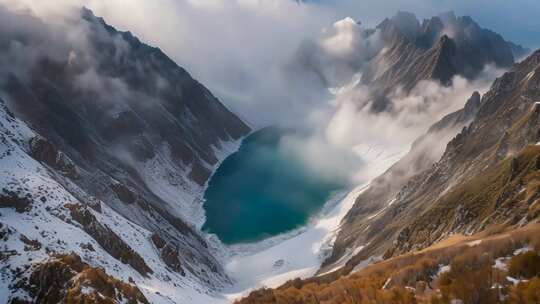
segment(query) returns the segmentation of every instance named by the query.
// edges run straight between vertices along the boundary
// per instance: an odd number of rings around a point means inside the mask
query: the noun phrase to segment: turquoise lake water
[[[290,131],[272,127],[255,132],[246,138],[238,151],[227,158],[213,175],[206,190],[204,207],[206,212],[206,221],[202,229],[215,234],[226,244],[230,244],[256,241],[294,229],[306,223],[309,217],[320,211],[325,202],[329,199],[333,192],[344,187],[341,182],[323,179],[303,165],[298,156],[287,153],[279,145],[280,139]]]

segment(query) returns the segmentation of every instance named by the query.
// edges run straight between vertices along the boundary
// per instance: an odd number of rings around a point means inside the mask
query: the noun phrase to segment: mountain
[[[506,42],[509,44],[515,59],[521,59],[527,56],[528,55],[532,52],[531,49],[527,48],[509,41]]]
[[[539,84],[540,78],[540,53],[538,51],[496,80],[491,89],[483,97],[475,120],[449,143],[444,154],[434,167],[418,176],[418,180],[407,185],[409,189],[400,193],[398,204],[406,202],[401,206],[413,211],[421,204],[424,211],[400,231],[396,242],[385,254],[392,255],[416,248],[424,247],[446,235],[457,232],[470,233],[482,230],[493,224],[523,225],[536,219],[539,215],[534,205],[537,196],[536,187],[536,166],[537,150],[531,147],[539,142],[539,110],[537,101],[540,96]],[[441,211],[445,213],[432,217],[437,219],[436,227],[429,235],[419,236],[428,228],[424,219]]]
[[[358,100],[359,106],[369,105],[374,112],[391,111],[393,106],[391,99],[394,95],[407,94],[422,81],[436,81],[446,86],[451,85],[454,77],[459,76],[470,80],[478,78],[488,65],[504,69],[511,67],[516,58],[521,58],[528,52],[525,48],[507,41],[497,33],[481,27],[469,16],[456,16],[452,11],[420,21],[413,13],[400,11],[395,16],[385,19],[374,28],[366,28],[349,18],[336,22],[331,28],[327,29],[318,41],[308,41],[302,44],[295,56],[290,69],[294,79],[303,79],[303,85],[317,81],[324,87],[339,87],[348,83],[354,74],[361,75],[360,86],[369,88],[368,99]]]
[[[85,8],[64,19],[46,22],[23,12],[16,13],[0,6],[0,93],[0,134],[2,141],[0,156],[0,225],[2,277],[0,281],[0,301],[16,303],[25,302],[54,303],[75,298],[88,300],[102,293],[111,301],[120,301],[124,296],[131,303],[154,303],[166,301],[186,302],[192,295],[188,293],[171,293],[175,288],[198,289],[202,295],[230,282],[216,257],[212,246],[199,230],[204,220],[201,204],[205,183],[216,166],[251,129],[223,106],[215,96],[160,50],[142,43],[130,33],[117,31]]]
[[[540,262],[538,237],[540,164],[540,50],[538,50],[495,81],[489,91],[480,98],[478,93],[473,94],[464,108],[443,118],[415,143],[406,156],[370,184],[369,188],[358,196],[354,205],[343,221],[334,246],[334,252],[318,276],[304,280],[293,280],[276,289],[263,289],[253,292],[240,303],[419,303],[531,303],[536,303],[540,271],[536,265]],[[437,133],[448,128],[463,128],[451,139],[438,157],[427,157],[421,143],[431,136],[442,139]],[[340,259],[349,260],[337,271],[326,273]]]
[[[482,98],[473,121],[448,143],[440,159],[434,162],[418,153],[414,145],[409,154],[374,182],[374,187],[359,196],[343,223],[342,230],[335,243],[336,250],[326,264],[338,260],[345,248],[369,243],[350,263],[350,267],[361,260],[372,255],[390,256],[426,247],[454,233],[473,233],[495,224],[524,224],[534,220],[539,214],[527,211],[527,206],[535,201],[534,189],[527,190],[535,182],[527,177],[535,167],[529,167],[532,155],[524,154],[527,146],[538,143],[537,99],[540,92],[536,83],[539,69],[540,52],[536,52],[496,80],[492,87]],[[423,162],[402,179],[387,178],[395,176],[404,176],[402,167],[411,168],[399,163],[409,164],[418,154]],[[448,120],[448,116],[433,127],[437,127]],[[470,101],[461,112],[471,108]],[[379,212],[376,217],[369,218],[375,211]]]
[[[390,50],[380,53],[374,62],[385,61],[388,69],[378,74],[366,76],[366,80],[381,82],[386,86],[399,84],[408,89],[412,88],[420,79],[434,79],[446,84],[455,75],[460,75],[470,79],[475,77],[482,70],[486,64],[493,64],[500,67],[509,67],[513,64],[514,59],[511,47],[501,36],[489,30],[483,29],[469,16],[457,17],[451,12],[427,19],[420,25],[415,16],[411,13],[399,12],[392,19],[386,19],[377,26],[381,33],[386,46]],[[406,79],[407,73],[410,79]]]
[[[386,108],[391,105],[383,98],[400,86],[407,94],[422,80],[435,80],[445,85],[449,85],[453,77],[458,75],[470,79],[475,79],[488,63],[501,68],[509,68],[514,62],[514,57],[511,46],[498,34],[482,28],[469,16],[457,17],[451,12],[427,19],[420,23],[414,14],[405,12],[398,12],[395,16],[382,22],[376,27],[379,32],[385,47],[371,60],[362,76],[362,81],[370,86],[374,100],[372,107],[376,110]]]
[[[356,198],[356,203],[343,220],[342,228],[334,244],[332,255],[324,262],[321,272],[331,268],[332,264],[342,258],[346,253],[348,248],[359,246],[365,241],[362,237],[372,237],[373,235],[364,233],[368,232],[374,215],[378,215],[389,208],[397,201],[396,197],[409,181],[419,174],[431,168],[440,158],[443,154],[447,143],[466,126],[473,120],[480,106],[480,94],[475,91],[465,104],[464,108],[447,115],[430,127],[426,133],[413,142],[410,151],[383,174],[372,181],[369,188]]]
[[[464,108],[443,118],[429,129],[427,133],[415,141],[407,154],[382,175],[372,181],[369,188],[358,197],[354,206],[348,213],[343,222],[331,255],[323,264],[320,273],[333,269],[338,262],[350,258],[354,249],[364,246],[348,264],[349,271],[357,263],[372,256],[381,256],[386,253],[392,255],[393,249],[388,248],[396,238],[396,233],[425,211],[428,205],[441,198],[437,196],[451,188],[457,181],[466,178],[461,171],[451,173],[445,170],[457,170],[458,164],[441,164],[453,141],[449,140],[457,135],[459,139],[468,125],[476,118],[477,112],[481,114],[487,98],[499,87],[499,79],[481,101],[479,93],[475,92],[467,102]],[[412,14],[398,13],[394,18],[383,21],[378,28],[391,28],[385,31],[403,39],[409,44],[413,39],[418,47],[427,40],[426,33],[433,32],[440,34],[445,25],[451,24],[455,31],[461,45],[484,45],[476,40],[467,42],[466,36],[482,40],[482,34],[490,38],[485,41],[496,41],[502,45],[506,43],[501,37],[489,31],[480,30],[478,26],[467,17],[456,18],[451,12],[425,21],[420,25]],[[478,49],[479,54],[493,54],[493,60],[499,60],[503,65],[511,61],[512,55],[508,55],[509,46],[502,54],[506,54],[498,59],[495,52]],[[511,69],[516,70],[529,68],[534,69],[534,55]],[[408,70],[403,77],[415,83],[417,79],[406,75],[417,76],[422,74]],[[450,179],[444,182],[434,181],[440,176]],[[374,79],[374,83],[383,83],[380,87],[384,87],[388,82]],[[473,164],[463,164],[463,170],[473,168]],[[413,248],[397,249],[397,253],[406,252]],[[479,137],[478,141],[484,143],[487,136]],[[426,66],[433,67],[439,61],[433,61]],[[490,117],[491,121],[498,121],[501,117]],[[495,140],[504,134],[491,135]],[[470,143],[469,146],[478,148],[478,143]],[[457,231],[444,231],[443,236]],[[442,40],[449,42],[450,38],[442,36]],[[420,193],[425,193],[425,197],[415,197]],[[438,31],[428,31],[429,28],[438,28]],[[456,174],[453,179],[448,178],[449,174]],[[499,130],[503,127],[499,124],[495,127]],[[416,62],[410,66],[417,66],[421,63]],[[488,156],[474,156],[481,159]],[[440,171],[432,172],[440,166]],[[405,71],[398,68],[393,68],[397,71]],[[470,50],[470,46],[461,48]],[[431,183],[436,183],[440,190]],[[402,236],[409,232],[406,229]],[[426,243],[431,244],[434,240]]]
[[[233,283],[223,268],[226,253],[217,240],[200,230],[205,218],[201,200],[209,177],[221,161],[238,147],[240,140],[252,131],[206,88],[160,50],[142,42],[130,32],[120,32],[85,8],[67,16],[45,21],[24,11],[16,12],[0,5],[0,202],[0,303],[209,303],[227,300],[218,291]],[[434,80],[448,86],[455,75],[474,80],[488,64],[510,69],[483,97],[475,91],[462,109],[444,117],[413,143],[410,152],[362,191],[344,219],[332,247],[319,252],[327,258],[315,278],[291,281],[279,289],[256,291],[246,301],[253,303],[284,301],[298,303],[330,300],[340,304],[357,299],[363,285],[370,285],[370,302],[383,303],[399,298],[410,301],[412,284],[436,286],[433,278],[445,278],[440,298],[453,296],[455,286],[474,286],[474,282],[458,280],[461,269],[472,279],[484,277],[495,258],[505,266],[536,263],[535,256],[520,254],[537,245],[538,228],[525,225],[539,218],[537,171],[540,157],[538,119],[540,52],[512,67],[516,55],[527,51],[478,26],[471,18],[446,14],[419,22],[413,14],[401,12],[372,29],[362,29],[350,18],[339,24],[341,30],[352,30],[362,51],[353,50],[353,57],[316,61],[327,55],[323,49],[312,58],[309,48],[302,51],[302,63],[314,70],[326,86],[332,83],[318,63],[343,65],[338,79],[362,72],[361,84],[369,87],[373,112],[392,110],[387,96],[399,91],[405,94],[423,80]],[[471,264],[490,252],[492,242],[509,242],[479,269],[465,269],[463,263]],[[537,286],[531,275],[519,267],[507,273],[529,281],[526,291]],[[521,291],[512,289],[513,280],[498,281],[508,293]],[[460,233],[463,237],[447,246],[446,238]],[[453,270],[443,277],[438,274],[451,264]],[[420,263],[409,257],[422,254]],[[277,260],[272,265],[286,264],[286,260]],[[371,268],[362,268],[383,258]],[[517,251],[515,262],[510,252]],[[358,277],[349,273],[362,271]]]

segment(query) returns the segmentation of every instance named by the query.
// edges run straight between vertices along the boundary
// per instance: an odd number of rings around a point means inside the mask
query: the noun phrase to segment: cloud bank
[[[459,13],[468,7],[460,0],[453,6],[446,0],[441,7],[425,0],[396,1],[392,0],[363,2],[342,0],[333,3],[319,2],[303,4],[288,0],[130,0],[63,0],[52,2],[25,0],[0,0],[8,6],[31,10],[47,22],[54,22],[55,17],[85,5],[119,29],[131,31],[147,43],[158,46],[209,88],[230,108],[255,127],[276,124],[290,125],[307,131],[283,139],[282,148],[298,154],[300,158],[322,174],[338,178],[348,178],[355,182],[372,177],[378,172],[371,172],[366,165],[371,159],[366,157],[366,151],[382,151],[390,155],[407,149],[411,142],[442,116],[461,107],[474,90],[484,90],[497,73],[492,68],[475,82],[469,82],[458,76],[450,87],[443,87],[434,82],[422,82],[408,96],[397,89],[390,97],[394,106],[391,111],[374,114],[365,106],[357,106],[369,98],[369,88],[358,84],[364,63],[383,47],[376,31],[368,28],[399,9],[406,9],[426,17],[454,7]],[[81,89],[105,85],[90,72],[79,79]],[[302,71],[307,67],[316,73],[307,75]]]

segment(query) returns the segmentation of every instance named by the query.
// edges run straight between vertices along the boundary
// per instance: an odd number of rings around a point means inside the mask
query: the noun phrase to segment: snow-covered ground
[[[143,172],[142,177],[149,188],[164,201],[169,204],[169,210],[195,227],[200,230],[206,220],[203,205],[203,198],[208,182],[202,187],[198,185],[187,177],[189,172],[189,168],[181,168],[171,161],[169,156],[168,146],[164,145],[159,151],[156,151],[156,157],[148,161],[139,163],[139,172]],[[217,159],[217,164],[212,168],[208,168],[214,173],[226,157],[237,151],[241,145],[242,139],[239,140],[226,142],[222,141],[214,148],[214,154]]]
[[[225,265],[226,269],[233,279],[236,280],[236,284],[223,292],[227,297],[232,298],[238,297],[250,289],[264,286],[275,287],[291,279],[298,277],[304,278],[315,274],[324,258],[329,252],[340,222],[343,217],[352,206],[357,195],[366,189],[369,185],[365,184],[355,189],[347,194],[343,192],[335,194],[332,200],[328,202],[320,217],[313,220],[307,226],[292,232],[265,240],[256,244],[238,245],[229,247],[232,255]]]
[[[0,246],[0,251],[6,252],[16,250],[16,254],[0,262],[0,303],[8,303],[10,295],[17,294],[24,298],[26,294],[21,290],[13,291],[8,288],[19,277],[11,270],[18,267],[24,270],[24,265],[39,263],[50,257],[47,250],[63,253],[75,253],[92,266],[105,268],[107,273],[128,283],[131,277],[151,303],[215,303],[215,293],[207,287],[202,286],[199,279],[189,272],[184,276],[168,269],[161,259],[158,251],[150,240],[151,232],[144,228],[131,222],[103,203],[101,203],[101,212],[89,210],[99,223],[106,225],[141,256],[154,273],[146,277],[140,274],[127,264],[121,262],[106,251],[76,223],[69,224],[65,219],[70,217],[63,205],[79,202],[72,194],[83,191],[73,184],[62,185],[54,179],[51,171],[29,156],[26,150],[27,142],[36,135],[25,123],[10,116],[1,102],[0,105],[0,190],[14,191],[33,202],[29,212],[18,212],[12,208],[1,208],[0,213],[1,229],[5,232]],[[41,244],[37,250],[25,250],[21,237],[23,236],[31,240],[38,240]],[[93,249],[87,249],[89,243]]]

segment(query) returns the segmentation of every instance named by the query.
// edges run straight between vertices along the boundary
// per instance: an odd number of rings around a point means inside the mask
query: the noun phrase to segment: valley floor
[[[221,251],[226,252],[225,263],[225,268],[227,272],[235,282],[233,285],[221,291],[220,297],[224,297],[224,302],[232,301],[246,295],[253,289],[265,287],[277,287],[292,279],[311,277],[316,274],[325,258],[331,253],[333,242],[340,227],[341,221],[353,205],[357,196],[369,187],[369,183],[365,183],[350,190],[336,192],[325,205],[320,214],[312,219],[309,224],[296,230],[255,243],[226,246]],[[369,169],[375,176],[383,172],[402,156],[402,153],[389,153],[367,146],[357,148],[365,159],[369,162]],[[331,267],[335,269],[340,267],[361,248],[352,249],[351,251]]]

